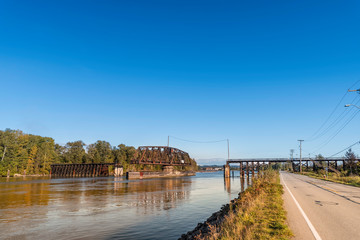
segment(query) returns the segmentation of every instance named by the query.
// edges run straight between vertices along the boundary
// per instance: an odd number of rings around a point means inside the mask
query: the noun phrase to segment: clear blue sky
[[[100,139],[109,141],[113,146],[122,143],[129,145],[166,145],[168,135],[196,141],[206,141],[230,138],[231,158],[260,157],[287,157],[291,148],[298,150],[297,139],[307,139],[318,129],[350,86],[360,78],[360,1],[148,1],[0,1],[0,102],[1,110],[0,127],[16,129],[29,133],[52,137],[60,144],[80,139],[88,144]],[[319,151],[325,155],[330,155],[360,139],[360,116],[356,116],[332,141]],[[171,145],[189,152],[192,157],[199,158],[227,157],[226,143],[203,144],[187,143],[171,138]],[[314,141],[304,143],[304,150],[310,152],[332,136],[330,132],[323,137]],[[344,103],[358,96],[354,93],[344,98]],[[342,105],[336,112],[343,111]]]

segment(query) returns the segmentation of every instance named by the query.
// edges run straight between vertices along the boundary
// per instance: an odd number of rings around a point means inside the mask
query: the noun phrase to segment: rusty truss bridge
[[[176,148],[159,146],[140,146],[136,151],[130,163],[131,164],[159,165],[168,166],[182,166],[191,165],[191,159],[188,153],[185,152]],[[122,166],[116,163],[81,163],[77,164],[52,164],[50,174],[54,177],[104,177],[110,175],[110,171],[109,167],[114,165],[114,175],[117,176],[119,172],[117,171],[121,168],[121,176],[122,174]]]
[[[191,160],[189,154],[183,151],[176,148],[163,146],[140,146],[134,155],[134,159],[129,163],[134,164],[142,164],[172,166],[180,165],[179,166],[191,165]]]

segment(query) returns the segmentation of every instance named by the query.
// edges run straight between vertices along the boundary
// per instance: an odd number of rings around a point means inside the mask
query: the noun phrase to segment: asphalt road
[[[290,227],[295,235],[294,239],[304,239],[309,240],[314,239],[333,240],[348,240],[352,239],[356,240],[360,240],[360,188],[330,182],[311,178],[309,177],[285,172],[281,172],[281,182],[284,187],[284,204],[288,214],[288,223]]]

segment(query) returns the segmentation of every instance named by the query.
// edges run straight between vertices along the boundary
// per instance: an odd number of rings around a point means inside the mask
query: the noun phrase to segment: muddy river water
[[[195,176],[187,177],[135,180],[127,180],[123,178],[74,178],[62,179],[36,178],[0,178],[0,239],[176,239],[196,226],[198,222],[203,222],[214,212],[219,210],[221,206],[237,196],[239,192],[247,187],[247,181],[241,181],[239,177],[231,178],[225,183],[222,172],[214,172],[210,173],[199,173]],[[235,176],[240,174],[235,172]]]

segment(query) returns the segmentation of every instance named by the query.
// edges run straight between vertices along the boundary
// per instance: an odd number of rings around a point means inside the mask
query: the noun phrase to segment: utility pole
[[[168,136],[168,142],[167,146],[169,147],[169,137],[171,136]]]
[[[227,139],[227,143],[228,151],[228,160],[230,160],[229,153],[229,139]]]
[[[302,173],[302,142],[305,140],[298,140],[300,143],[300,173]]]

